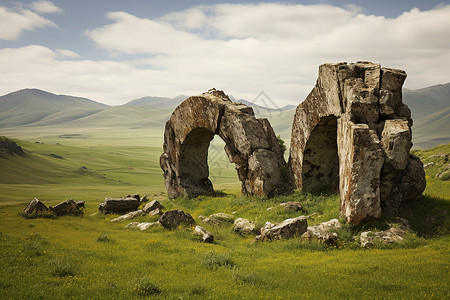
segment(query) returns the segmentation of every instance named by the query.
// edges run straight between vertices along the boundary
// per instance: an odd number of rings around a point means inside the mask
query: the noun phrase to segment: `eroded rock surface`
[[[307,192],[327,190],[340,193],[341,203],[341,213],[351,224],[357,224],[368,218],[379,218],[382,212],[395,213],[403,202],[420,197],[425,187],[425,177],[421,161],[409,153],[411,146],[411,113],[408,107],[402,103],[402,86],[407,74],[404,71],[382,67],[378,64],[367,62],[327,64],[319,66],[319,75],[316,85],[306,99],[297,108],[293,123],[290,150],[289,169],[296,187]]]
[[[175,198],[182,195],[192,196],[213,191],[212,182],[208,179],[209,169],[207,161],[209,144],[215,135],[219,135],[225,143],[225,150],[230,162],[234,163],[240,181],[243,194],[265,197],[286,193],[292,190],[292,184],[286,171],[287,166],[275,135],[267,119],[256,119],[252,108],[243,104],[232,102],[223,92],[213,89],[199,96],[190,97],[177,107],[166,124],[164,136],[164,152],[160,158],[160,165],[164,172],[165,183],[169,198]]]

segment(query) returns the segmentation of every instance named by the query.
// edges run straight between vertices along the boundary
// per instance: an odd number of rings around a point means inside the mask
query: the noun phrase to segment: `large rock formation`
[[[409,153],[411,146],[411,113],[408,107],[402,103],[402,86],[407,74],[404,71],[382,67],[378,64],[367,62],[327,64],[319,66],[319,76],[315,86],[304,102],[297,107],[292,129],[289,167],[296,187],[305,191],[326,190],[340,192],[341,202],[341,212],[349,223],[357,224],[369,217],[379,217],[382,212],[395,213],[402,202],[420,197],[425,187],[425,178],[422,164],[419,159]]]
[[[192,196],[213,191],[212,182],[208,179],[209,171],[207,160],[209,144],[217,133],[225,142],[225,150],[230,162],[234,163],[241,183],[243,194],[267,197],[284,193],[291,190],[292,186],[287,174],[287,166],[276,137],[267,119],[256,119],[252,108],[240,103],[233,103],[223,92],[213,89],[199,96],[190,97],[177,107],[166,124],[164,136],[164,152],[160,158],[160,165],[164,172],[165,183],[169,198],[173,198],[183,195]]]

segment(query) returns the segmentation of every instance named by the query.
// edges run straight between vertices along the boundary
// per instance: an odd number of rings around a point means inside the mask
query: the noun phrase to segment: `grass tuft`
[[[77,270],[75,262],[69,259],[65,258],[59,258],[49,262],[51,273],[54,277],[61,277],[59,278],[68,277],[73,277],[77,274]]]
[[[106,233],[103,233],[99,235],[96,239],[97,242],[101,242],[114,243],[114,240],[109,237],[108,237]]]
[[[208,252],[204,257],[202,262],[205,267],[212,270],[221,267],[226,267],[231,268],[235,266],[235,262],[231,259],[229,255],[225,253],[220,253]]]
[[[132,290],[133,293],[140,297],[147,297],[161,294],[162,290],[156,285],[150,281],[148,280],[142,280],[136,284]]]

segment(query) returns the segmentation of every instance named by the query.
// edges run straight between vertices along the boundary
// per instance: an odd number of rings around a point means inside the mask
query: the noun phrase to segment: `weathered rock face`
[[[340,193],[341,201],[341,212],[349,223],[356,224],[369,217],[378,218],[382,212],[395,213],[402,202],[420,197],[425,187],[425,178],[422,164],[419,159],[410,155],[412,122],[409,108],[402,103],[402,86],[407,74],[404,71],[382,67],[378,64],[367,62],[352,63],[323,64],[319,68],[319,75],[316,85],[306,99],[297,108],[293,123],[289,163],[289,169],[296,187],[305,191],[317,191],[326,190]]]
[[[243,194],[267,197],[292,191],[292,185],[286,172],[287,166],[272,128],[266,119],[256,119],[251,107],[238,103],[234,103],[221,91],[213,90],[198,96],[189,97],[175,109],[170,119],[166,124],[164,136],[164,152],[160,158],[160,165],[164,172],[165,183],[169,198],[173,198],[183,195],[192,196],[213,191],[212,182],[208,179],[209,171],[207,160],[209,144],[215,135],[219,135],[225,142],[225,150],[230,162],[234,163],[241,183]]]

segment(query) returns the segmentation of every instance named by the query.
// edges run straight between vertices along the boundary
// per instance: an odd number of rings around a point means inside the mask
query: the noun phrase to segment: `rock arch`
[[[306,99],[297,107],[292,128],[289,167],[295,187],[307,191],[316,188],[327,188],[334,191],[338,182],[341,201],[340,207],[341,213],[349,223],[357,224],[367,218],[380,216],[382,211],[389,213],[395,213],[402,202],[420,197],[425,187],[425,174],[420,159],[409,153],[411,146],[411,129],[412,123],[410,110],[402,101],[402,86],[407,74],[404,71],[382,67],[378,64],[367,62],[352,63],[323,64],[319,68],[319,75],[315,86]]]
[[[268,197],[289,192],[292,188],[292,184],[288,177],[287,166],[275,135],[267,119],[256,119],[252,108],[240,103],[233,103],[223,92],[213,89],[199,96],[189,97],[175,109],[165,127],[163,153],[160,158],[160,165],[164,172],[165,183],[169,198],[174,198],[182,195],[193,196],[214,190],[209,177],[209,169],[207,161],[209,142],[218,134],[225,142],[225,150],[230,162],[234,163],[240,180],[243,194]]]

